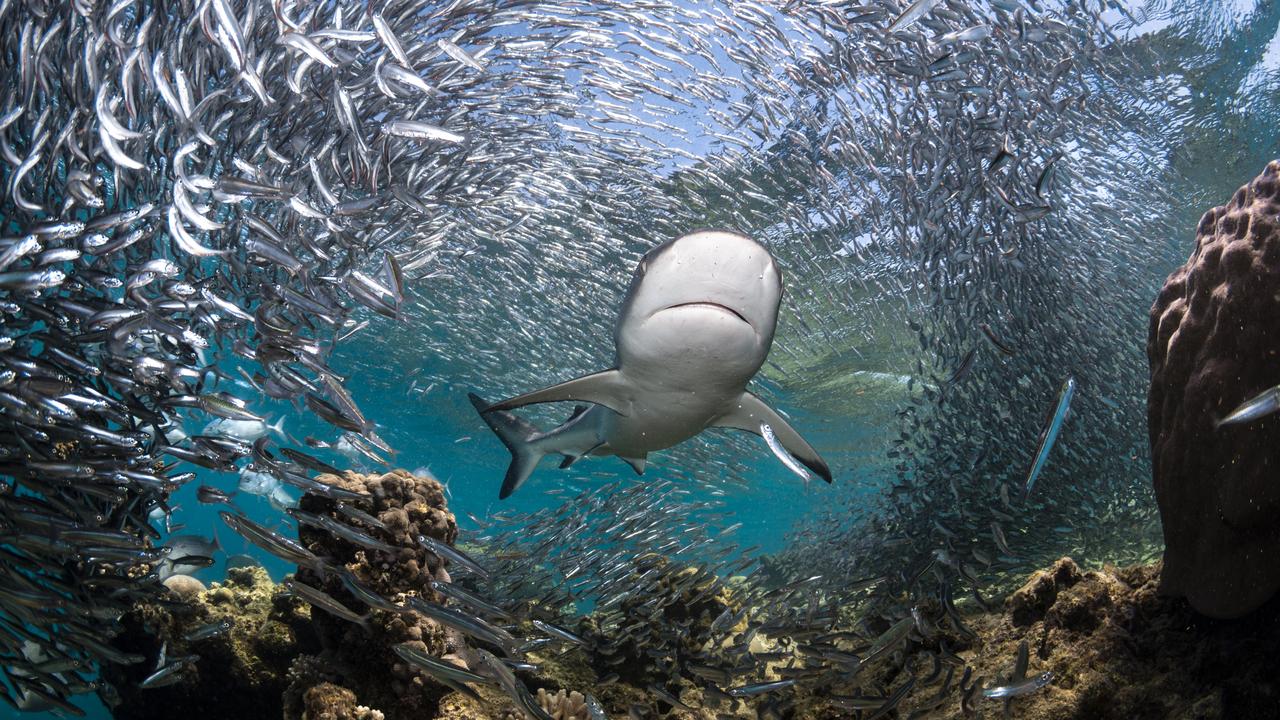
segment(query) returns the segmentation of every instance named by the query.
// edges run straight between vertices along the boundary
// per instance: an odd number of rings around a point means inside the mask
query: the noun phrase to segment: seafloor
[[[1280,598],[1235,621],[1211,620],[1194,612],[1186,601],[1158,594],[1159,564],[1086,571],[1064,557],[1008,595],[1000,609],[987,612],[974,605],[962,606],[964,634],[942,626],[916,633],[888,659],[863,669],[845,685],[798,691],[797,702],[783,717],[806,719],[876,717],[874,711],[842,708],[833,699],[914,686],[904,703],[879,717],[926,718],[1280,718]],[[239,567],[206,589],[196,581],[171,580],[172,598],[139,606],[124,619],[127,631],[114,642],[122,650],[152,655],[163,645],[170,656],[193,651],[203,658],[175,685],[143,690],[127,669],[108,670],[108,678],[124,693],[114,715],[122,720],[172,717],[343,720],[517,719],[525,716],[497,687],[476,686],[476,697],[452,690],[391,661],[393,644],[419,642],[430,648],[441,641],[428,626],[412,627],[396,616],[361,626],[336,620],[289,595],[259,567]],[[723,702],[684,680],[677,698],[693,711],[674,708],[651,694],[640,660],[604,658],[583,647],[529,653],[539,672],[520,675],[552,718],[590,718],[582,693],[597,696],[609,718],[664,717],[718,720],[761,717],[752,701]],[[378,479],[348,474],[347,483],[403,489],[409,524],[428,518],[440,529],[452,526],[434,481],[399,472]],[[1010,701],[985,699],[979,690],[1048,671],[1054,675],[1047,687]],[[708,623],[732,600],[724,592],[683,611]],[[189,643],[183,636],[223,620],[231,620],[230,631]],[[395,568],[361,568],[358,561],[348,564],[377,582],[398,576]],[[621,679],[601,685],[603,677],[614,674]]]

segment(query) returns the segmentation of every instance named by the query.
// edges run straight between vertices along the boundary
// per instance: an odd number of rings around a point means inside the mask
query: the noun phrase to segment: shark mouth
[[[736,317],[743,322],[750,325],[750,322],[739,312],[725,305],[708,301],[697,301],[693,302],[682,303],[670,306],[666,309],[671,309],[685,307],[705,307],[714,309],[728,313]]]

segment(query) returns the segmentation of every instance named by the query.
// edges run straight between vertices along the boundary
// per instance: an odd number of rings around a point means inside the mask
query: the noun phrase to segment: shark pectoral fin
[[[589,402],[604,406],[624,416],[630,415],[632,403],[620,371],[612,369],[571,380],[552,386],[507,399],[494,404],[481,412],[487,412],[508,410],[531,404],[571,400]]]
[[[734,408],[721,415],[713,422],[711,426],[738,429],[760,435],[760,423],[767,423],[773,430],[774,434],[785,450],[795,457],[801,463],[828,482],[832,482],[831,472],[827,464],[819,455],[787,421],[754,394],[744,391],[739,397]]]
[[[624,461],[635,471],[637,475],[643,475],[647,462],[647,454],[639,457],[628,457],[618,456]]]

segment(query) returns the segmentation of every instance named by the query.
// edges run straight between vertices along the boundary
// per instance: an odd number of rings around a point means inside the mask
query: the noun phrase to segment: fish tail
[[[530,475],[538,463],[546,453],[535,442],[542,433],[533,425],[506,411],[485,412],[490,405],[474,393],[469,393],[468,397],[485,422],[495,433],[512,454],[512,460],[505,476],[499,495],[499,499],[504,499],[511,495]]]
[[[273,432],[282,439],[289,440],[289,437],[284,428],[285,416],[283,415],[273,424],[268,425],[269,430]]]

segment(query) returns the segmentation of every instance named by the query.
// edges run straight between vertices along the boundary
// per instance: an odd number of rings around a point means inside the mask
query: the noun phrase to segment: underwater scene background
[[[1277,157],[1280,8],[1257,2],[511,2],[121,2],[0,4],[4,345],[4,493],[0,495],[0,648],[6,660],[2,712],[17,717],[409,717],[1276,717],[1273,602],[1276,580],[1242,560],[1228,578],[1187,560],[1159,594],[1164,547],[1199,549],[1186,508],[1210,503],[1153,472],[1151,445],[1201,453],[1264,469],[1237,502],[1270,509],[1274,418],[1217,432],[1215,422],[1278,383],[1277,271],[1273,166],[1231,208],[1250,212],[1256,277],[1218,295],[1264,298],[1238,319],[1239,350],[1196,361],[1218,371],[1201,433],[1147,423],[1160,316],[1151,309],[1171,273],[1238,226],[1200,222]],[[642,476],[618,459],[587,457],[559,471],[547,460],[511,498],[497,499],[510,456],[466,396],[499,400],[612,366],[615,320],[637,265],[650,249],[700,228],[733,229],[765,245],[782,271],[784,294],[771,354],[750,386],[828,462],[835,481],[800,480],[757,435],[716,428],[649,457]],[[544,431],[570,416],[568,403],[514,411]],[[1264,554],[1275,523],[1244,529],[1248,557]],[[173,575],[194,577],[206,587],[171,591]]]

